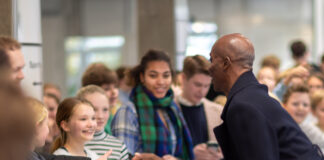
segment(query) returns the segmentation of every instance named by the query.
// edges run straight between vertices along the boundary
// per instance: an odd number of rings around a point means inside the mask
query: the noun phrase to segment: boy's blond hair
[[[77,97],[83,99],[85,99],[86,95],[92,94],[95,93],[99,93],[107,97],[108,102],[109,100],[109,99],[106,95],[105,91],[100,87],[96,85],[88,85],[84,87],[83,87],[80,89],[79,90],[77,93]]]

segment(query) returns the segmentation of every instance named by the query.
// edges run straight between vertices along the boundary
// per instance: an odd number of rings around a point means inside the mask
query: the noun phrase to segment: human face
[[[184,98],[185,98],[189,101],[194,104],[198,104],[201,100],[204,96],[205,97],[209,89],[211,82],[211,77],[208,75],[200,73],[198,73],[189,78],[188,80],[184,75],[183,82],[183,90],[182,94]]]
[[[152,62],[148,62],[147,66],[143,74],[140,75],[141,81],[146,88],[157,98],[164,98],[167,92],[170,88],[172,81],[172,77],[171,70],[168,63],[164,61],[150,61]]]
[[[11,71],[12,69],[11,75],[11,79],[18,83],[20,83],[24,78],[23,67],[24,69],[25,63],[24,58],[22,53],[20,49],[15,49],[17,50],[11,50],[7,51],[10,61]]]
[[[269,91],[272,91],[275,86],[275,74],[276,74],[274,70],[272,68],[268,67],[265,67],[261,69],[258,74],[258,81],[262,84],[266,85],[268,87]]]
[[[105,84],[101,86],[105,91],[108,98],[109,98],[109,102],[110,106],[115,106],[118,101],[118,97],[119,93],[118,88],[117,89],[116,84]]]
[[[224,91],[224,85],[227,80],[226,80],[225,76],[224,71],[221,64],[223,63],[222,58],[218,56],[214,46],[213,49],[210,54],[211,60],[211,65],[209,69],[210,74],[212,78],[212,82],[214,90],[217,91]]]
[[[48,111],[48,114],[49,118],[54,120],[54,121],[56,120],[56,116],[58,105],[54,98],[49,97],[45,96],[44,95],[43,101]]]
[[[292,93],[288,100],[284,105],[287,111],[298,124],[299,124],[304,121],[304,120],[310,111],[310,98],[308,93],[298,92],[294,92],[296,93]]]
[[[109,101],[106,95],[104,95],[98,92],[94,92],[96,93],[87,94],[85,97],[85,99],[92,103],[92,104],[94,107],[96,121],[97,123],[96,132],[102,131],[104,128],[108,120],[109,116]]]
[[[94,110],[90,105],[82,103],[82,104],[77,105],[73,110],[73,112],[68,122],[64,121],[61,124],[61,126],[66,133],[67,133],[67,137],[68,141],[73,141],[81,143],[84,143],[92,139],[95,132],[96,126],[95,114]]]
[[[307,82],[307,84],[311,93],[313,93],[315,91],[323,89],[324,85],[322,81],[316,77],[314,76],[312,76]]]
[[[34,146],[37,147],[41,147],[45,145],[45,142],[47,137],[49,133],[48,120],[47,116],[45,119],[36,125],[36,134],[34,142]]]
[[[324,99],[319,103],[318,104],[313,112],[313,114],[317,117],[319,126],[320,126],[323,131],[324,129]]]
[[[61,92],[57,89],[53,87],[49,87],[45,89],[44,93],[47,94],[51,94],[55,95],[58,99],[61,99]]]

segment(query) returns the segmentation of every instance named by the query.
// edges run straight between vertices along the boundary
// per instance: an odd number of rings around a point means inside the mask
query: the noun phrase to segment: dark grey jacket
[[[266,86],[259,84],[251,70],[241,75],[230,90],[227,101],[221,116],[224,122],[219,126],[214,129],[215,136],[221,147],[226,160],[318,160],[323,159],[319,150],[309,140],[296,123],[279,103],[268,95],[268,90]]]

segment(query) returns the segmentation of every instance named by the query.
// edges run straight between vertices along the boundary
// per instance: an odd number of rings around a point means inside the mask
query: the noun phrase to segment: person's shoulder
[[[216,108],[221,108],[219,109],[223,108],[223,106],[214,102],[207,99],[208,98],[203,98],[202,100],[203,104],[209,107]]]
[[[206,98],[203,98],[202,101],[204,105],[205,109],[205,110],[210,111],[218,112],[221,113],[224,107],[221,105],[211,101]]]
[[[123,102],[121,106],[118,110],[116,114],[122,114],[131,113],[136,114],[136,110],[135,105],[130,101],[128,101],[124,103]]]

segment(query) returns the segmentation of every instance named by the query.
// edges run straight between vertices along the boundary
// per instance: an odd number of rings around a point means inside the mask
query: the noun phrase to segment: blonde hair
[[[35,123],[38,124],[42,122],[48,115],[48,112],[44,104],[40,101],[34,98],[30,97],[28,97],[27,100],[28,105],[30,106],[34,117]]]
[[[315,91],[311,96],[311,106],[313,110],[315,110],[317,106],[324,98],[324,90],[317,90],[319,91]]]
[[[105,91],[100,87],[96,85],[88,85],[84,87],[83,87],[80,89],[79,90],[77,93],[77,97],[83,99],[85,99],[86,95],[92,94],[95,93],[99,93],[106,96],[109,101],[109,99],[106,95]]]

